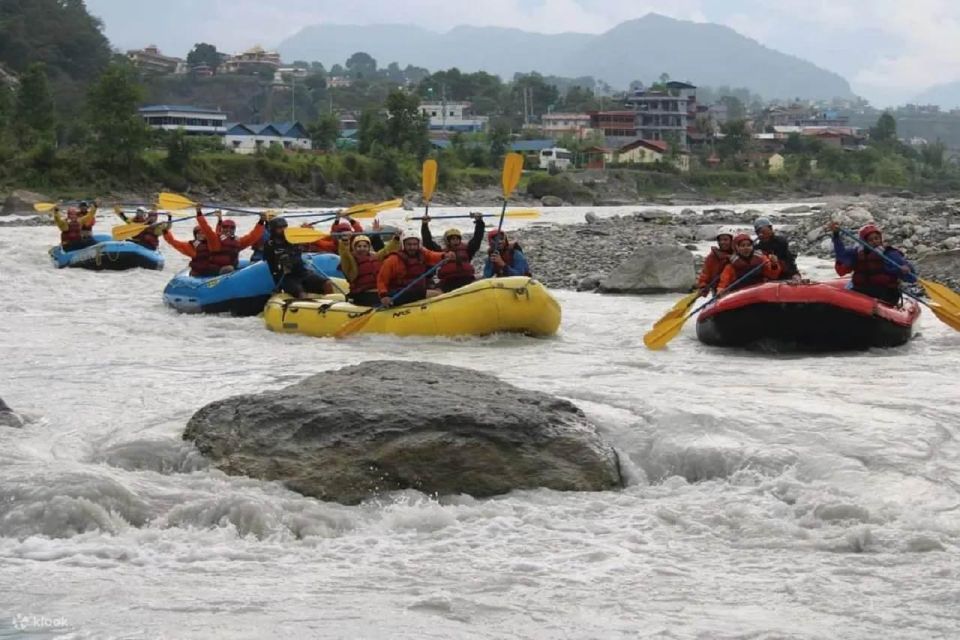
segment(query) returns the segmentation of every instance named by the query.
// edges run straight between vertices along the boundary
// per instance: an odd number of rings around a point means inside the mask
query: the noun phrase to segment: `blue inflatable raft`
[[[137,268],[162,270],[164,266],[164,258],[160,252],[149,249],[130,241],[114,241],[110,235],[94,234],[97,244],[86,248],[72,251],[65,251],[59,246],[51,248],[50,255],[55,267],[60,268],[68,267],[95,270],[125,270]]]
[[[275,285],[266,262],[249,263],[241,259],[241,268],[234,272],[223,276],[203,277],[190,276],[188,268],[175,275],[165,288],[163,294],[164,303],[182,313],[229,313],[235,316],[251,316],[259,314],[274,291]],[[303,259],[308,268],[328,277],[343,278],[343,274],[339,270],[339,256],[332,254],[304,254]]]

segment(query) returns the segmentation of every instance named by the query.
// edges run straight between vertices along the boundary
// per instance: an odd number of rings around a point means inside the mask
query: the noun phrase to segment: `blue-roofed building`
[[[139,109],[139,113],[150,128],[164,130],[171,130],[183,129],[187,134],[196,135],[225,135],[227,114],[217,109],[210,109],[180,105],[149,105]]]
[[[257,124],[233,123],[226,123],[225,140],[225,146],[237,153],[246,154],[253,154],[259,149],[264,149],[272,145],[277,145],[287,150],[312,150],[312,142],[308,132],[300,122],[273,122]]]
[[[556,143],[553,139],[538,139],[536,140],[519,140],[510,144],[510,150],[515,152],[524,153],[539,153],[540,151],[554,147]]]

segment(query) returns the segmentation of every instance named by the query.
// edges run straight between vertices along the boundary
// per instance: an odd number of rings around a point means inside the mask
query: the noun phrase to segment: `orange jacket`
[[[382,263],[377,279],[377,288],[378,292],[381,297],[387,296],[390,291],[396,289],[405,280],[406,274],[406,268],[403,262],[399,257],[398,253],[391,253]],[[431,266],[435,265],[443,259],[445,254],[441,252],[437,252],[421,248],[421,253],[427,266]]]
[[[216,253],[222,251],[222,246],[219,235],[209,224],[204,215],[198,214],[196,218],[204,236],[207,240],[211,253]],[[236,240],[240,250],[248,248],[260,240],[263,234],[265,227],[261,224],[256,224],[252,230],[245,235],[237,238]]]
[[[724,269],[730,262],[731,253],[722,253],[717,247],[712,247],[710,252],[706,258],[696,286],[701,289],[710,285],[721,274]]]
[[[304,252],[309,253],[339,253],[338,238],[333,235],[336,222],[333,222],[330,229],[331,237],[327,238],[323,238],[313,243],[308,244],[304,246]],[[350,220],[351,227],[355,233],[363,233],[363,226],[355,220]]]
[[[756,252],[754,255],[760,258],[763,266],[760,270],[762,281],[773,280],[779,276],[782,270],[782,266],[779,262],[775,265],[771,263],[767,256]],[[737,272],[733,264],[727,264],[722,273],[717,288],[719,292],[725,290],[738,279]]]
[[[179,240],[175,238],[169,229],[168,229],[163,232],[164,239],[173,247],[182,254],[191,258],[196,258],[196,250],[192,242]]]

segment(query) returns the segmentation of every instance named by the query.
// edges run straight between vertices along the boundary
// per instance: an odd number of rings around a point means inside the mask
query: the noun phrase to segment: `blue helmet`
[[[772,228],[772,222],[768,218],[764,217],[760,217],[755,220],[753,224],[755,231],[759,231],[762,228],[768,226]]]

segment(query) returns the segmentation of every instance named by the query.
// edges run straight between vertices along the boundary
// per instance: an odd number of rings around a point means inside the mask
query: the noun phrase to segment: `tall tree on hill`
[[[325,150],[332,149],[336,141],[339,134],[339,119],[334,115],[329,113],[322,116],[308,128],[310,134],[314,149]]]
[[[115,64],[110,66],[97,83],[92,86],[88,94],[87,113],[93,135],[91,143],[91,150],[98,163],[113,170],[126,171],[135,165],[146,146],[148,139],[148,130],[137,109],[143,99],[144,91],[137,81],[136,73],[129,64]]]
[[[363,111],[358,121],[358,129],[357,133],[358,149],[359,153],[364,154],[369,154],[378,144],[382,144],[386,133],[386,127],[378,111],[372,109],[368,109]]]
[[[399,90],[394,90],[387,96],[386,105],[388,113],[385,141],[386,146],[411,153],[423,160],[429,151],[428,119],[419,109],[420,102],[418,96]]]
[[[377,61],[366,52],[356,52],[346,61],[345,65],[351,76],[355,78],[371,78],[375,76],[377,71]]]
[[[881,144],[893,142],[897,140],[897,128],[896,121],[890,113],[884,112],[878,119],[876,126],[870,129],[870,139]]]
[[[208,65],[214,72],[219,67],[221,59],[220,55],[215,46],[210,44],[201,42],[196,44],[192,50],[187,55],[186,61],[189,65],[194,66],[204,64]]]
[[[752,140],[751,133],[745,120],[733,120],[726,123],[721,126],[721,131],[723,136],[719,141],[717,146],[720,157],[724,160],[739,163],[750,150]]]
[[[14,135],[20,148],[27,149],[42,144],[54,146],[56,139],[55,132],[56,120],[53,99],[48,82],[44,63],[37,62],[29,66],[21,76],[13,118]]]

